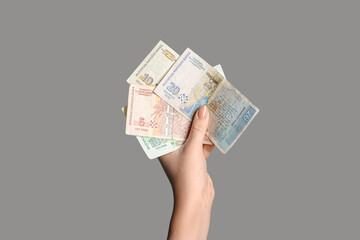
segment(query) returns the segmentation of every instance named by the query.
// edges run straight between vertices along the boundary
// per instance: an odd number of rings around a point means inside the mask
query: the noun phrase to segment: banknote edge
[[[226,151],[225,151],[216,143],[215,139],[211,137],[207,130],[206,134],[209,138],[218,149],[224,154],[226,154],[239,138],[250,124],[257,114],[258,114],[259,110],[247,97],[243,94],[223,75],[216,69],[212,66],[209,64],[195,52],[190,49],[191,48],[186,48],[186,49],[179,57],[177,61],[180,61],[185,53],[189,51],[193,52],[197,57],[198,57],[212,67],[212,69],[216,71],[219,75],[223,77],[223,82],[222,80],[217,88],[209,98],[209,103],[212,99],[214,95],[215,96],[217,91],[220,89],[220,85],[224,84],[225,81],[229,83],[238,93],[242,98],[246,98],[244,99],[249,102],[249,104],[256,108],[256,110],[257,110],[255,114],[249,122],[242,130],[235,139]],[[153,91],[157,96],[161,98],[158,94],[158,91],[161,91],[156,89],[160,86],[161,82],[168,77],[168,74],[172,68],[174,68],[176,64],[176,61],[173,65],[164,76],[157,86],[158,87],[155,87]],[[183,113],[175,108],[173,104],[166,101],[174,110],[178,112],[182,115],[187,119],[191,121],[193,120]]]
[[[134,83],[130,83],[129,80],[130,80],[132,76],[134,76],[136,72],[140,69],[151,55],[154,50],[160,45],[163,43],[164,45],[165,43],[161,40],[159,40],[156,44],[145,57],[141,62],[135,69],[127,79],[127,81],[129,84],[133,84]]]
[[[150,86],[144,85],[134,84],[130,84],[129,87],[128,97],[128,101],[127,112],[129,111],[130,101],[130,88],[133,86],[139,86],[144,88],[148,88],[150,90],[156,95],[153,91]],[[130,136],[147,137],[151,138],[155,138],[155,137],[147,135],[147,136],[142,135],[138,135],[132,134],[128,132],[128,125],[127,123],[128,119],[126,116],[126,127],[125,134]],[[164,137],[157,137],[156,138],[161,139],[172,140],[177,141],[179,140],[174,140],[171,136],[170,138]],[[161,98],[158,96],[157,96],[157,97]]]
[[[245,131],[251,123],[255,118],[259,112],[261,110],[254,105],[253,106],[255,109],[256,107],[256,112],[253,116],[248,123],[237,136],[230,146],[229,146],[227,150],[225,151],[220,147],[208,132],[206,133],[208,136],[214,143],[220,151],[221,152],[224,154],[225,154],[230,150],[240,137]]]
[[[164,151],[166,152],[160,155],[158,154],[151,154],[151,153],[144,150],[143,144],[142,142],[144,137],[142,136],[135,136],[143,150],[148,159],[152,160],[164,155],[172,152],[175,151],[180,148],[183,144],[179,146],[178,146],[170,151]],[[121,109],[124,114],[125,120],[127,115],[126,110],[127,112],[127,106],[125,106],[121,108]],[[166,141],[170,141],[172,140],[168,140]],[[128,135],[131,136],[133,135]],[[180,142],[182,141],[177,141]],[[174,141],[176,141],[175,139]]]

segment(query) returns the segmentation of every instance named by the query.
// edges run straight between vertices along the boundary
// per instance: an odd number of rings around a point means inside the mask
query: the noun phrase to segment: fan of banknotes
[[[153,159],[176,150],[181,147],[188,135],[193,117],[198,108],[206,104],[209,110],[209,123],[207,132],[203,140],[203,144],[214,144],[224,154],[231,148],[260,110],[234,87],[226,78],[220,64],[212,67],[188,47],[180,56],[166,44],[160,40],[127,80],[129,84],[128,106],[122,109],[126,117],[126,134],[136,136],[148,158]]]

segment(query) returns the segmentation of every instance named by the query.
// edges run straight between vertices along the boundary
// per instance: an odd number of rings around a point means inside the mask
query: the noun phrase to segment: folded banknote
[[[192,120],[195,113],[199,107],[206,104],[209,108],[209,124],[207,134],[212,142],[217,146],[222,153],[226,153],[241,135],[260,110],[253,104],[242,94],[223,76],[216,70],[190,49],[188,48],[178,59],[153,91],[163,100],[189,120]]]

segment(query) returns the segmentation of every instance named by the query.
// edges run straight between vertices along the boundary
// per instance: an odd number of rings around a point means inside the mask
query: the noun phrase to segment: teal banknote
[[[207,134],[212,142],[218,147],[221,152],[226,153],[233,145],[249,125],[259,111],[259,109],[253,104],[242,94],[223,76],[215,69],[190,49],[186,49],[167,73],[154,90],[154,92],[176,110],[188,119],[192,120],[195,113],[199,107],[206,104],[209,108],[210,112],[210,117],[208,130]]]
[[[146,137],[136,136],[136,137],[140,144],[143,150],[149,159],[154,159],[174,151],[181,147],[183,145],[183,141],[178,141],[162,139]],[[215,69],[224,76],[225,76],[222,68],[220,64],[213,67],[215,68]],[[122,110],[123,111],[125,115],[127,111],[127,107],[123,107]]]

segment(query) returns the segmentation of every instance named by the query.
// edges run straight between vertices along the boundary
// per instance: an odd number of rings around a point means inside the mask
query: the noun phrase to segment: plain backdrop
[[[180,55],[188,46],[212,65],[221,64],[228,79],[259,108],[260,112],[232,149],[225,156],[215,149],[208,161],[208,170],[213,178],[216,194],[208,239],[297,239],[360,239],[359,142],[360,18],[358,1],[278,1],[87,1],[83,0],[41,1],[13,1],[1,0],[0,8],[0,240],[21,239],[165,239],[172,210],[172,194],[170,186],[158,160],[148,160],[135,137],[125,135],[125,121],[120,108],[127,104],[128,86],[126,79],[161,38]]]

